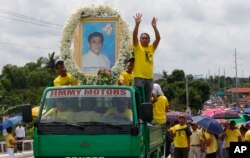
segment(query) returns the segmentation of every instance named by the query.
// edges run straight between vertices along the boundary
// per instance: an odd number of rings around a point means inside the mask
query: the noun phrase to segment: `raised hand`
[[[142,14],[140,13],[136,13],[136,15],[132,17],[135,19],[135,22],[137,25],[140,24],[142,16]]]
[[[157,18],[154,17],[152,20],[151,25],[152,23],[152,27],[156,27]]]

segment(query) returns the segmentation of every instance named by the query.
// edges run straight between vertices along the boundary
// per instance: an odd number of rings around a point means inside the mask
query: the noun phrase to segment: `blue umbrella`
[[[22,120],[22,116],[13,116],[15,117],[11,117],[7,119],[3,122],[4,123],[0,125],[0,130],[2,130],[12,126],[16,124]]]
[[[244,109],[244,113],[246,114],[250,114],[250,107],[248,107]]]
[[[205,129],[209,132],[216,134],[218,134],[219,135],[224,133],[224,131],[220,124],[216,120],[211,117],[205,116],[199,115],[201,116],[196,116],[192,117],[193,122],[200,126],[201,127]]]

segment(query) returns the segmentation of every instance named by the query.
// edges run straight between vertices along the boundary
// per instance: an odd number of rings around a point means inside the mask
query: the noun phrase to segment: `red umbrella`
[[[225,112],[225,110],[220,108],[217,108],[213,109],[208,109],[204,111],[203,111],[201,115],[212,117],[214,114]]]

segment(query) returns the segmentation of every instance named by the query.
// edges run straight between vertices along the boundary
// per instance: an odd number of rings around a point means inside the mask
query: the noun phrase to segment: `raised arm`
[[[155,39],[153,43],[153,47],[156,49],[160,41],[160,36],[159,32],[157,28],[156,21],[157,23],[157,18],[153,17],[155,18],[153,18],[151,23],[155,33]]]
[[[135,17],[134,15],[133,17],[135,21],[135,27],[133,31],[133,46],[137,46],[139,41],[138,40],[138,31],[141,20],[142,14],[140,13],[136,13]]]

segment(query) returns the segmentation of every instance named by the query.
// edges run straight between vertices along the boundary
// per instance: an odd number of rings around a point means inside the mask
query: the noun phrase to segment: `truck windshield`
[[[40,119],[42,124],[58,122],[64,122],[77,125],[84,126],[92,126],[111,125],[131,125],[133,121],[133,110],[131,94],[130,90],[124,89],[116,89],[57,89],[51,90],[47,92],[46,97],[42,105],[43,112]]]

